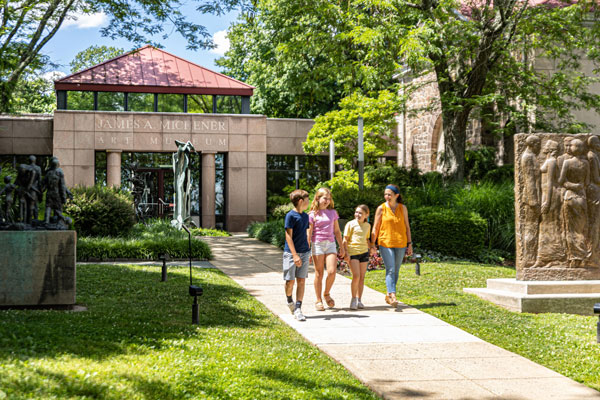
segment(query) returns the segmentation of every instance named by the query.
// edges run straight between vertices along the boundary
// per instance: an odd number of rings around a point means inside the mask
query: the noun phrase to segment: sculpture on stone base
[[[600,279],[600,138],[595,135],[521,134],[515,136],[517,159],[515,174],[517,257],[517,280],[561,280]]]
[[[42,180],[42,170],[36,163],[35,155],[29,157],[30,164],[20,164],[17,169],[17,177],[14,185],[11,177],[7,175],[4,179],[5,185],[0,190],[0,230],[43,230],[47,229],[58,230],[68,229],[71,221],[62,214],[62,209],[68,197],[73,197],[65,184],[63,172],[56,157],[51,158],[49,169]],[[43,196],[44,191],[46,192],[45,205],[45,216],[44,221],[38,221],[38,206]],[[13,213],[13,205],[16,201],[19,206],[17,214]]]
[[[175,191],[175,205],[173,219],[171,224],[181,230],[183,224],[190,219],[191,203],[191,176],[189,168],[189,154],[195,149],[191,142],[184,143],[176,140],[178,148],[177,152],[173,154],[174,187]]]

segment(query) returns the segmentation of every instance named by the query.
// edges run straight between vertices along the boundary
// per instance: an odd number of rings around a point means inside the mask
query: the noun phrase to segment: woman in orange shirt
[[[371,252],[376,252],[375,241],[378,241],[380,253],[386,268],[386,280],[387,294],[385,298],[386,303],[396,307],[398,303],[396,296],[396,289],[400,267],[405,254],[410,256],[413,252],[410,227],[408,217],[407,208],[402,202],[402,198],[399,189],[396,185],[387,185],[384,192],[385,203],[381,204],[377,209],[374,221],[371,238]]]

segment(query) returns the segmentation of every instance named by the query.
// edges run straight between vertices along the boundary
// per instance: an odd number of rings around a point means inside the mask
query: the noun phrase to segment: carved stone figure
[[[523,217],[522,246],[524,259],[527,265],[531,265],[535,263],[537,255],[538,234],[540,215],[541,191],[540,172],[537,157],[540,150],[540,139],[536,136],[531,135],[526,140],[527,147],[523,153],[520,160],[520,167],[523,174],[523,192],[522,201],[524,204],[522,219]]]
[[[587,189],[586,194],[588,210],[588,238],[590,246],[590,255],[593,261],[600,259],[600,161],[598,154],[600,151],[600,139],[596,136],[591,136],[588,140],[588,144],[589,150],[587,156],[590,166],[590,183]]]
[[[5,186],[0,191],[0,199],[3,194],[4,196],[3,209],[3,213],[2,217],[5,222],[14,222],[13,216],[11,211],[14,199],[14,193],[16,189],[16,185],[12,184],[12,178],[8,175],[4,177]]]
[[[30,225],[33,219],[37,219],[37,205],[41,196],[41,168],[36,165],[36,157],[32,155],[29,159],[31,164],[19,164],[17,171],[17,176],[16,180],[17,186],[17,192],[19,199],[20,221]]]
[[[559,147],[557,142],[549,139],[545,144],[542,152],[547,157],[540,169],[541,173],[541,220],[539,226],[539,232],[537,256],[534,267],[543,267],[559,263],[565,260],[566,256],[560,220],[561,206],[562,206],[561,199],[562,190],[558,183],[559,177],[557,158]]]
[[[559,182],[565,189],[563,201],[563,211],[564,231],[566,236],[567,252],[570,267],[579,267],[584,259],[588,257],[589,252],[586,240],[587,228],[587,210],[586,189],[590,182],[590,173],[589,162],[583,155],[585,150],[583,142],[579,139],[575,139],[571,141],[569,148],[572,157],[564,161],[559,180]]]
[[[178,148],[177,152],[173,154],[174,185],[175,191],[175,205],[173,219],[171,224],[181,230],[182,225],[190,218],[191,202],[191,176],[189,168],[189,153],[196,150],[191,142],[184,143],[176,140]]]
[[[51,212],[57,217],[59,221],[65,222],[65,219],[62,213],[62,208],[67,199],[68,191],[65,184],[64,174],[61,168],[59,168],[59,160],[53,156],[50,162],[50,167],[43,179],[43,188],[46,190],[45,219],[46,224],[50,223]]]

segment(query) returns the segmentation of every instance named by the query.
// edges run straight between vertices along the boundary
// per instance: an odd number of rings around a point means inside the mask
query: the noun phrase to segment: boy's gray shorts
[[[302,265],[303,266],[299,267],[294,263],[292,254],[288,252],[283,252],[283,276],[286,281],[294,280],[297,278],[307,278],[308,274],[309,259],[311,251],[303,253],[297,253],[302,261]]]

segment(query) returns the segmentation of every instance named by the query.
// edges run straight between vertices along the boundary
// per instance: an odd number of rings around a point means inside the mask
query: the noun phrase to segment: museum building
[[[140,191],[142,211],[148,216],[167,217],[173,205],[173,172],[170,155],[178,149],[174,141],[191,142],[197,152],[191,156],[192,180],[192,218],[196,224],[206,227],[218,227],[234,231],[244,230],[249,222],[266,220],[267,194],[283,194],[284,187],[295,187],[301,182],[316,182],[328,179],[326,157],[304,155],[302,144],[315,121],[304,119],[274,119],[250,114],[250,101],[254,88],[242,82],[207,69],[157,48],[146,46],[55,81],[57,108],[53,115],[0,116],[0,162],[15,164],[24,162],[29,154],[38,155],[38,164],[43,165],[50,156],[58,157],[68,186],[102,183]]]

